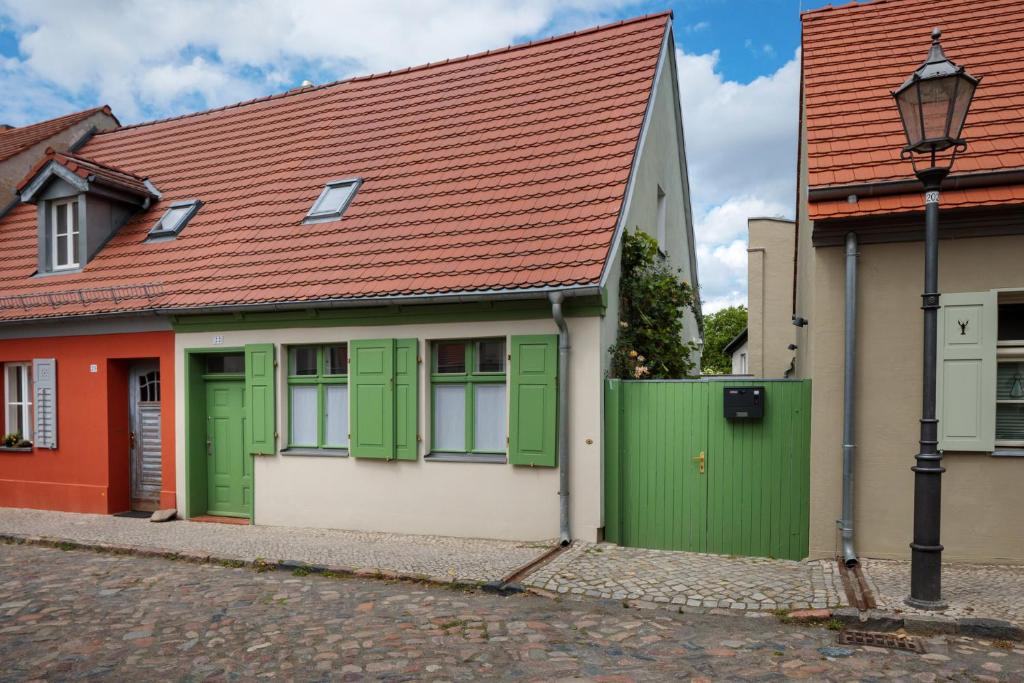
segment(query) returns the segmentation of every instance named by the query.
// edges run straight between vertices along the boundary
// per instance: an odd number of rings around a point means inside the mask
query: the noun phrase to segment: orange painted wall
[[[34,358],[55,358],[57,367],[57,450],[36,449],[31,453],[0,452],[0,507],[23,507],[81,512],[110,513],[127,510],[130,506],[128,373],[133,360],[156,359],[160,362],[162,417],[162,480],[160,503],[161,508],[176,507],[174,441],[174,335],[169,331],[137,333],[0,340],[0,362],[29,362]],[[96,365],[96,373],[90,372],[90,365]]]

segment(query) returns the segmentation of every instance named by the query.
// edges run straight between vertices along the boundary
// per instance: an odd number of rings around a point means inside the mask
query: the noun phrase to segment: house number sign
[[[929,191],[925,193],[925,204],[939,204],[939,191]]]

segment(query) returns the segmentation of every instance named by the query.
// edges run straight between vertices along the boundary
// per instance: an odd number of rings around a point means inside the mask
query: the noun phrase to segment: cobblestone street
[[[695,678],[910,679],[1020,680],[1024,673],[1024,648],[966,638],[930,639],[926,656],[881,649],[835,646],[835,633],[823,628],[785,625],[770,616],[712,616],[629,609],[610,601],[559,602],[529,595],[507,597],[400,582],[268,572],[166,560],[19,545],[0,545],[0,680],[365,680],[474,680],[485,679],[626,681]]]

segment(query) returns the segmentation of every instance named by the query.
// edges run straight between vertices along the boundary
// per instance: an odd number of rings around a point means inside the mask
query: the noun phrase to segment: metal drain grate
[[[838,643],[849,645],[863,645],[887,648],[923,654],[925,650],[922,640],[916,637],[893,633],[874,632],[850,630],[844,630],[839,634]]]

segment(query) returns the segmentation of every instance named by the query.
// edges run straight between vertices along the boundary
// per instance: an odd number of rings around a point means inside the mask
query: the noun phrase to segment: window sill
[[[994,457],[1021,458],[1024,458],[1024,449],[1020,448],[1002,447],[1004,448],[998,448],[990,454]]]
[[[279,453],[284,456],[301,456],[324,457],[348,457],[349,453],[348,449],[340,448],[319,448],[297,447],[282,449]]]
[[[34,447],[8,447],[4,446],[0,448],[0,452],[27,453],[31,453],[34,451]]]
[[[507,458],[505,454],[458,453],[429,453],[423,457],[425,461],[446,462],[480,463],[493,464],[507,464]]]

